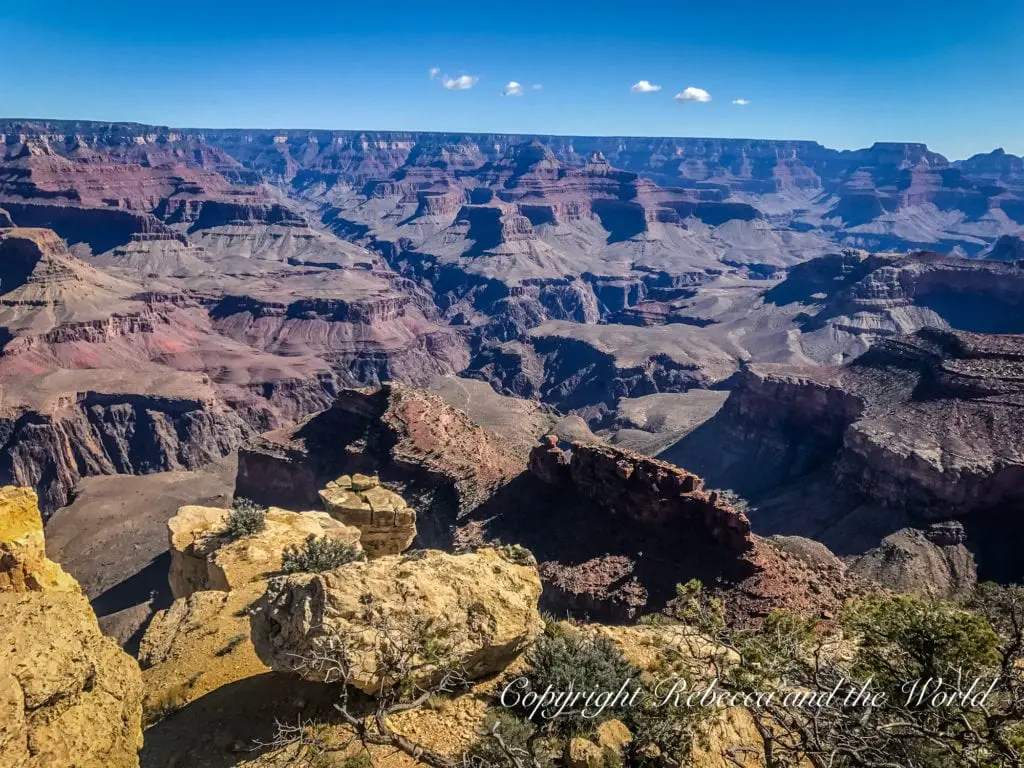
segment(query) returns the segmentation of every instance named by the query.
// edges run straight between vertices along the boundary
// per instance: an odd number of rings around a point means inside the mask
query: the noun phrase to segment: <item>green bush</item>
[[[227,520],[227,532],[233,538],[239,538],[260,532],[266,528],[266,508],[244,498],[235,499]]]
[[[626,661],[616,646],[606,638],[591,638],[578,633],[541,635],[525,656],[530,669],[524,675],[528,683],[528,689],[524,686],[519,692],[531,691],[542,693],[550,687],[552,691],[606,691],[617,692],[627,680],[632,680],[631,686],[637,685],[641,671]],[[536,724],[559,735],[574,735],[590,733],[604,720],[625,716],[622,709],[607,707],[599,717],[587,718],[577,711],[566,712],[554,718]],[[518,711],[528,717],[530,708],[519,707]]]
[[[301,547],[293,546],[284,551],[282,559],[282,571],[286,573],[317,573],[331,570],[348,563],[365,560],[365,554],[357,548],[340,541],[325,537],[317,537],[310,534]]]
[[[748,500],[732,489],[721,489],[718,491],[720,500],[731,506],[738,512],[745,514],[749,512],[750,504]]]

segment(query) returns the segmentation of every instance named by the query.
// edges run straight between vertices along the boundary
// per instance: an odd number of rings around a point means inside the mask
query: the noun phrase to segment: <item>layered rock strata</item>
[[[539,530],[533,535],[526,524],[518,529],[521,541],[537,550],[545,583],[544,606],[556,614],[566,612],[604,621],[629,623],[673,600],[676,585],[695,578],[723,599],[730,621],[756,624],[776,608],[815,617],[832,610],[862,586],[849,580],[833,555],[828,561],[794,555],[753,534],[747,516],[729,503],[720,491],[704,489],[704,479],[679,467],[616,447],[577,441],[562,450],[554,436],[548,436],[531,452],[530,474],[543,482],[549,491],[532,503],[544,510],[531,518]],[[590,532],[584,541],[573,538],[580,528]]]
[[[568,453],[559,449],[556,436],[550,435],[530,455],[530,470],[547,482],[568,484],[583,497],[611,514],[625,516],[634,524],[653,530],[670,526],[694,531],[737,556],[753,549],[749,520],[722,500],[717,491],[704,491],[704,482],[700,477],[667,463],[607,446],[573,443]]]
[[[383,485],[400,493],[417,515],[418,534],[428,542],[451,543],[451,525],[486,502],[523,470],[522,461],[504,449],[499,441],[469,419],[463,412],[446,404],[441,398],[393,382],[375,390],[343,390],[332,407],[292,429],[273,431],[253,440],[240,449],[236,494],[264,503],[296,508],[315,508],[321,504],[320,489],[343,473],[359,473],[378,476]]]
[[[357,474],[353,476],[344,475],[329,483],[319,494],[328,514],[345,525],[357,528],[361,532],[360,543],[370,557],[399,554],[410,546],[416,535],[416,512],[409,507],[401,496],[380,486],[379,478]]]

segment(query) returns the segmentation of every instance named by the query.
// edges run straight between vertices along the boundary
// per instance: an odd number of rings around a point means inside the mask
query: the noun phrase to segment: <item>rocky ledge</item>
[[[301,545],[308,536],[325,537],[359,548],[360,530],[342,523],[322,511],[294,512],[272,507],[266,511],[264,528],[257,533],[235,538],[228,533],[227,526],[230,510],[218,508],[190,505],[182,507],[168,522],[168,528],[171,563],[168,578],[173,596],[178,599],[200,591],[229,591],[243,585],[258,581],[281,570],[283,552],[290,547]]]
[[[561,451],[555,436],[550,435],[530,455],[530,470],[549,483],[570,485],[577,493],[613,515],[623,515],[638,525],[649,528],[672,526],[691,531],[737,554],[753,549],[749,522],[744,514],[735,510],[722,500],[718,491],[705,491],[700,477],[670,464],[616,448],[593,444],[573,443],[569,451]]]

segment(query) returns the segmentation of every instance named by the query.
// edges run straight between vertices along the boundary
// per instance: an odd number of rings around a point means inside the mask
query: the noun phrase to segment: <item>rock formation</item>
[[[344,390],[330,408],[293,429],[276,431],[254,439],[240,450],[236,495],[264,503],[296,508],[314,508],[321,503],[319,491],[344,472],[378,476],[385,487],[396,490],[416,512],[419,535],[428,542],[451,542],[450,526],[485,502],[523,470],[522,462],[504,450],[500,442],[471,421],[466,415],[435,396],[393,382],[375,390]]]
[[[969,554],[959,549],[965,543],[976,559],[979,578],[1015,579],[1019,570],[994,531],[1016,523],[1013,512],[1024,504],[1015,479],[1022,474],[1020,377],[1021,337],[1013,334],[993,335],[930,328],[882,340],[848,366],[824,368],[749,365],[743,370],[723,409],[699,431],[686,437],[666,452],[666,458],[686,463],[719,484],[729,486],[755,499],[764,533],[787,532],[819,538],[842,555],[856,559],[876,549],[858,568],[864,573],[893,574],[893,586],[943,571],[935,584],[948,584],[953,593],[969,585],[974,569]],[[965,531],[954,537],[927,533],[928,526],[953,519],[962,521]],[[898,553],[915,553],[916,564],[892,570]],[[883,540],[905,528],[921,528],[921,535],[906,532],[883,545]]]
[[[346,525],[355,527],[361,532],[360,543],[370,557],[399,554],[409,547],[416,535],[416,514],[399,495],[380,486],[379,478],[357,474],[353,476],[343,475],[334,481],[330,481],[320,495],[325,508],[330,516]]]
[[[414,642],[410,635],[423,620],[432,619],[436,627],[444,629],[453,655],[471,680],[503,669],[540,633],[542,624],[536,605],[542,588],[534,564],[521,564],[523,558],[508,559],[499,550],[487,549],[457,556],[429,550],[416,557],[391,556],[347,565],[327,573],[274,579],[252,617],[252,637],[259,656],[274,669],[297,672],[310,679],[322,679],[323,673],[307,666],[297,671],[296,659],[329,649],[331,642],[348,642],[353,650],[353,666],[350,684],[371,693],[391,683],[384,670],[378,669],[376,653],[383,642]],[[390,629],[387,635],[367,617],[371,613],[385,618]],[[424,681],[437,671],[428,666],[416,674]]]
[[[835,459],[835,479],[844,486],[893,507],[907,509],[933,520],[962,517],[1021,502],[1009,478],[1019,472],[1023,456],[1016,439],[1020,418],[1018,370],[1021,356],[1021,337],[1012,335],[995,336],[927,328],[912,335],[883,340],[849,366],[830,370],[747,367],[720,416],[738,425],[760,426],[767,441],[780,432],[793,437],[783,448],[788,451],[794,439],[815,445],[822,456]]]
[[[703,478],[678,467],[613,446],[574,440],[564,451],[550,435],[530,454],[530,475],[541,482],[540,490],[522,482],[519,488],[521,511],[481,523],[477,536],[519,542],[537,553],[545,586],[543,606],[557,615],[567,612],[599,621],[635,622],[642,614],[660,610],[675,596],[675,586],[695,578],[723,596],[732,621],[755,624],[774,609],[785,608],[810,616],[831,610],[861,587],[848,579],[831,554],[828,562],[791,554],[752,534],[747,516],[731,505],[720,491],[705,490]]]
[[[637,525],[652,529],[674,527],[692,531],[728,551],[741,555],[753,548],[749,522],[744,514],[724,503],[716,491],[705,492],[702,478],[670,464],[605,446],[573,443],[570,458],[558,448],[556,436],[548,436],[530,456],[530,470],[547,482],[569,484],[580,495],[614,516],[624,516]]]
[[[142,683],[136,662],[120,650],[112,639],[102,636],[94,614],[77,583],[44,555],[41,517],[31,490],[7,487],[0,489],[0,733],[0,765],[21,768],[130,768],[139,766],[138,751],[142,745],[141,716]]]
[[[287,548],[300,546],[308,536],[325,537],[359,548],[360,531],[320,511],[292,512],[273,507],[267,509],[264,530],[234,539],[225,531],[230,510],[197,506],[184,506],[168,522],[171,563],[168,577],[174,598],[183,598],[199,591],[230,591],[244,585],[267,578],[281,568],[282,554]]]
[[[79,586],[75,579],[63,571],[60,565],[49,560],[46,555],[42,521],[38,506],[37,496],[30,488],[7,486],[0,488],[0,592],[56,591],[79,592]]]
[[[266,511],[264,529],[234,539],[224,530],[230,510],[192,505],[181,508],[167,524],[171,554],[168,578],[175,601],[154,615],[142,638],[138,654],[146,686],[144,708],[150,721],[156,721],[222,687],[249,681],[252,686],[269,668],[257,657],[249,637],[249,609],[267,589],[268,580],[281,572],[283,552],[288,548],[301,547],[309,536],[331,539],[359,548],[360,530],[342,524],[322,511],[294,512],[272,507]],[[203,748],[197,738],[188,752],[191,756]],[[243,713],[251,702],[236,703]],[[281,712],[290,705],[281,702]]]

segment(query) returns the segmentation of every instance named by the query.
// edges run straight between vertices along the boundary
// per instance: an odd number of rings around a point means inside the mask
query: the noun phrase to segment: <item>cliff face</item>
[[[360,549],[360,530],[342,523],[321,512],[292,512],[273,507],[267,510],[264,529],[254,534],[233,538],[227,531],[228,509],[190,505],[181,508],[167,523],[171,560],[168,578],[174,599],[186,598],[199,591],[231,591],[268,577],[281,569],[283,552],[287,549],[301,546],[308,536],[325,537]]]
[[[462,368],[468,360],[466,345],[458,331],[448,331],[433,322],[434,307],[393,272],[374,269],[373,258],[324,234],[315,233],[279,205],[211,208],[228,218],[202,230],[240,228],[276,226],[289,229],[269,251],[248,252],[225,231],[228,242],[213,246],[221,259],[237,259],[240,268],[210,273],[206,248],[198,247],[174,269],[159,265],[157,286],[146,286],[153,258],[164,259],[168,242],[182,247],[181,239],[141,238],[119,256],[87,261],[75,256],[53,231],[12,227],[0,228],[0,379],[4,395],[0,410],[0,480],[33,485],[40,494],[44,515],[67,503],[78,478],[96,474],[132,474],[196,468],[230,452],[251,426],[263,431],[301,418],[331,402],[339,381],[350,385],[396,378],[420,382]],[[179,291],[174,284],[182,269],[186,277],[217,275],[212,286],[204,280],[201,291]],[[246,293],[222,295],[223,280]],[[317,264],[287,260],[301,255]],[[129,263],[140,271],[136,283]],[[205,220],[197,207],[195,222]]]
[[[40,507],[46,515],[68,503],[71,491],[82,476],[101,474],[140,474],[181,469],[196,469],[220,458],[233,449],[245,429],[238,419],[212,403],[186,398],[166,398],[141,395],[87,393],[50,411],[31,411],[0,420],[4,442],[0,452],[0,479],[36,488],[40,495]]]
[[[1024,454],[1019,436],[1024,417],[1024,394],[1021,389],[1022,336],[1010,334],[992,335],[928,328],[909,335],[883,339],[848,366],[823,368],[751,365],[743,371],[723,408],[713,419],[666,451],[666,458],[689,462],[714,482],[737,489],[755,501],[754,527],[758,532],[808,535],[825,541],[856,563],[861,572],[893,576],[895,586],[914,582],[914,573],[945,573],[935,581],[952,594],[973,582],[976,563],[978,578],[1017,579],[1021,571],[1006,542],[1007,531],[1016,530],[1024,500],[1018,480],[1024,476]],[[956,538],[932,534],[935,526],[953,525],[961,532]]]
[[[0,487],[0,592],[35,592],[52,591],[78,593],[80,589],[75,579],[63,571],[59,564],[49,560],[46,555],[42,520],[36,495],[30,488],[11,486]]]
[[[836,470],[837,479],[894,506],[904,506],[932,519],[970,516],[1001,508],[1015,508],[1024,503],[1024,495],[1018,491],[1018,479],[1024,476],[1024,453],[1018,439],[1024,420],[1024,389],[1019,381],[1024,352],[1024,336],[989,336],[928,330],[908,339],[892,340],[866,353],[853,368],[854,381],[869,379],[873,373],[890,368],[908,368],[917,375],[916,389],[898,410],[885,412],[879,402],[846,431]]]
[[[648,529],[675,528],[689,532],[694,537],[707,541],[739,556],[753,548],[749,522],[744,514],[732,508],[722,500],[718,492],[704,490],[704,481],[697,476],[670,464],[605,446],[574,443],[568,453],[559,449],[555,436],[547,436],[544,445],[535,448],[530,457],[530,471],[548,483],[569,485],[576,493],[613,516],[622,516],[634,524]]]
[[[76,581],[45,557],[41,518],[31,489],[7,487],[0,489],[0,714],[0,748],[3,765],[33,768],[138,768],[138,750],[142,746],[141,715],[142,683],[137,663],[120,650],[112,639],[102,636],[94,614]]]

